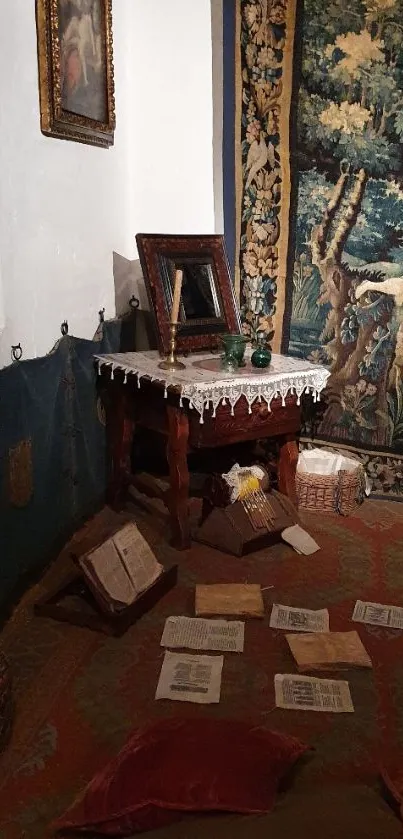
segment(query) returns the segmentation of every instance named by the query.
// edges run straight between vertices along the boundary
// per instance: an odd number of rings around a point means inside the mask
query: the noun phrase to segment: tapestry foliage
[[[316,439],[353,448],[375,475],[376,490],[394,495],[403,495],[403,381],[403,0],[305,0],[297,3],[293,0],[238,0],[241,48],[238,82],[241,92],[241,175],[238,193],[240,224],[241,301],[245,333],[254,338],[257,330],[275,331],[274,348],[330,366],[331,374],[326,406],[316,430]],[[392,481],[388,464],[391,456],[396,467]]]

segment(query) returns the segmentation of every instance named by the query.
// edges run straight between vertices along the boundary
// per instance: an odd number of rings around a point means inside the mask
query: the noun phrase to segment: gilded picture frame
[[[115,115],[112,21],[112,0],[36,0],[36,15],[38,50],[39,90],[41,130],[44,135],[108,148],[114,143]]]

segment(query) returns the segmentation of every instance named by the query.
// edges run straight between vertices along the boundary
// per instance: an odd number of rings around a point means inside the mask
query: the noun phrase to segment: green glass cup
[[[239,367],[237,359],[232,353],[225,353],[221,359],[221,369],[227,373],[235,373]]]
[[[224,352],[226,357],[228,356],[236,359],[239,367],[245,367],[245,362],[244,358],[247,339],[246,337],[238,333],[227,333],[221,336],[221,339],[224,345]]]

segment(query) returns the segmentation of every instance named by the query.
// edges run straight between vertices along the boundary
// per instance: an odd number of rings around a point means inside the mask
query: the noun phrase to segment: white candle
[[[174,288],[172,309],[171,314],[171,323],[178,322],[180,301],[181,295],[183,276],[183,271],[178,268],[175,272],[175,279]]]

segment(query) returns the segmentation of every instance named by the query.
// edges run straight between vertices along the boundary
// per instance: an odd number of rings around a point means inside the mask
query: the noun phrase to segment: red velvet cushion
[[[80,798],[54,825],[57,829],[66,828],[93,830],[101,834],[113,836],[127,836],[133,833],[160,827],[178,819],[183,811],[229,811],[247,813],[261,813],[269,811],[273,806],[278,785],[285,773],[308,747],[293,738],[241,722],[206,719],[171,719],[161,721],[136,733],[112,762],[93,779]]]

